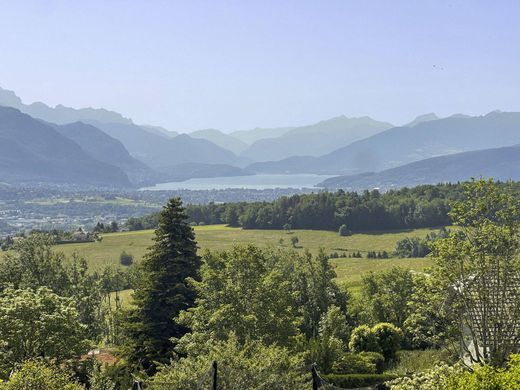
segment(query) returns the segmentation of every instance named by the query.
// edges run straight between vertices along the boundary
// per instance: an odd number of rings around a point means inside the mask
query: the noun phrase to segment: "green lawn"
[[[370,233],[360,233],[347,237],[341,237],[334,232],[311,230],[295,230],[289,233],[282,230],[243,230],[239,228],[230,228],[223,225],[195,226],[196,239],[201,249],[224,250],[235,244],[244,244],[251,243],[263,246],[269,246],[291,248],[290,240],[292,236],[297,236],[299,240],[297,251],[308,250],[313,253],[317,252],[320,247],[325,249],[326,253],[339,252],[351,253],[359,251],[365,255],[367,251],[386,251],[390,253],[394,250],[396,242],[405,237],[415,236],[424,237],[433,229],[421,229],[405,231]],[[123,250],[133,255],[137,263],[145,253],[148,246],[152,243],[153,231],[144,231],[104,234],[102,242],[59,245],[57,249],[69,255],[75,252],[87,259],[92,269],[101,269],[108,265],[119,266],[119,255]],[[431,262],[430,258],[418,259],[393,259],[342,258],[331,260],[336,269],[339,283],[344,283],[355,292],[359,287],[362,275],[368,272],[387,269],[395,266],[399,266],[420,271],[429,266]],[[279,245],[282,238],[283,244]]]

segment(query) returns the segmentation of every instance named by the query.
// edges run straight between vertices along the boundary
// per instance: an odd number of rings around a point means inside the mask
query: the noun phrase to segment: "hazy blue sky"
[[[481,114],[495,109],[520,111],[520,1],[391,1],[305,0],[285,1],[156,1],[150,0],[28,1],[0,0],[0,86],[15,90],[26,103],[38,100],[54,105],[106,107],[120,112],[140,123],[162,125],[176,131],[212,127],[227,131],[262,126],[278,126],[304,124],[339,115],[356,116],[366,115],[400,124],[419,114],[433,111],[441,115],[456,113]]]

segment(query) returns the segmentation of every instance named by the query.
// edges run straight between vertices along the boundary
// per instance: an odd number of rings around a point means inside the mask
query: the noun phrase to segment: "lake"
[[[302,174],[289,175],[285,174],[264,174],[260,175],[208,178],[195,178],[180,182],[174,182],[162,183],[149,187],[142,188],[139,190],[207,190],[232,188],[237,189],[257,189],[294,188],[298,189],[315,187],[315,185],[332,176],[328,175]]]

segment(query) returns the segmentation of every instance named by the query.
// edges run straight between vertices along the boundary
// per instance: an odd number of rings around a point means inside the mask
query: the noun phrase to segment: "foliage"
[[[159,226],[156,232],[155,242],[141,263],[141,277],[137,284],[133,298],[134,304],[127,314],[124,330],[126,336],[125,349],[125,354],[130,363],[144,368],[150,373],[155,372],[156,362],[167,362],[171,356],[174,345],[171,338],[181,338],[189,329],[173,320],[180,312],[193,306],[195,299],[195,290],[188,282],[188,278],[197,278],[197,274],[200,264],[200,258],[196,255],[197,247],[192,229],[187,222],[185,214],[180,199],[175,198],[170,200],[161,213]]]
[[[448,382],[451,377],[463,374],[463,370],[461,366],[450,366],[446,364],[440,364],[429,370],[416,373],[409,377],[402,377],[386,382],[386,385],[390,387],[391,390],[415,390],[419,389],[424,390],[448,390]],[[460,390],[464,388],[456,388],[458,390]]]
[[[458,355],[451,355],[449,351],[445,349],[440,350],[436,349],[416,350],[403,350],[397,351],[395,360],[391,366],[387,371],[388,372],[401,376],[407,375],[431,369],[441,363],[452,363],[456,359],[458,359]]]
[[[511,355],[506,369],[497,368],[487,365],[477,365],[473,367],[471,371],[465,371],[457,375],[452,375],[447,381],[447,390],[465,389],[472,390],[488,389],[493,390],[511,390],[520,388],[520,355]]]
[[[373,323],[380,322],[389,322],[401,328],[402,328],[405,320],[408,316],[410,311],[408,304],[413,292],[413,274],[408,270],[395,267],[390,270],[377,273],[370,273],[363,277],[363,284],[361,301],[369,317]]]
[[[334,338],[339,340],[346,345],[350,339],[351,329],[344,311],[339,307],[335,305],[331,305],[328,309],[322,316],[319,323],[319,334],[320,338]]]
[[[384,357],[380,353],[374,352],[361,352],[359,353],[349,352],[344,353],[334,362],[332,371],[335,373],[348,374],[373,374],[382,372],[384,365]]]
[[[8,381],[3,384],[0,381],[0,390],[54,390],[58,389],[67,390],[82,390],[85,388],[74,381],[71,375],[64,371],[56,367],[41,361],[33,361],[29,360],[22,364],[20,368],[13,372]]]
[[[346,224],[342,224],[339,228],[338,232],[340,236],[348,236],[352,234],[352,233],[348,228]]]
[[[88,345],[84,337],[85,326],[79,322],[79,316],[72,299],[58,296],[48,289],[42,287],[35,291],[28,289],[20,290],[6,289],[0,296],[0,366],[12,368],[16,364],[25,360],[39,357],[50,358],[60,361],[79,354],[87,349]]]
[[[320,371],[324,373],[328,373],[332,372],[334,363],[338,361],[344,353],[345,347],[341,342],[341,341],[335,338],[325,338],[315,337],[305,342],[304,347],[304,357],[306,365],[316,363]]]
[[[392,324],[388,323],[377,323],[371,330],[375,335],[377,342],[386,361],[394,358],[397,351],[400,347],[403,340],[403,333],[401,329]]]
[[[159,224],[159,217],[160,213],[155,213],[147,215],[140,217],[132,217],[127,220],[125,224],[126,228],[132,231],[142,230],[153,229],[157,228]]]
[[[299,243],[299,238],[296,236],[292,236],[290,239],[291,243],[294,248],[296,248],[298,243]]]
[[[447,238],[449,235],[450,231],[443,226],[438,233],[434,232],[429,233],[423,240],[417,237],[407,237],[404,239],[397,242],[395,252],[396,256],[403,258],[415,258],[424,257],[430,254],[434,242],[440,239]]]
[[[431,251],[427,243],[424,239],[421,239],[417,237],[413,237],[409,238],[408,237],[404,239],[397,242],[395,252],[395,256],[402,258],[411,258],[424,257],[428,255]]]
[[[133,264],[133,256],[130,254],[123,251],[120,255],[120,263],[125,266],[129,266]]]
[[[434,273],[429,275],[423,274],[413,274],[413,292],[408,302],[409,315],[404,322],[404,329],[408,344],[414,348],[439,348],[444,347],[458,341],[456,329],[452,326],[458,322],[453,317],[453,312],[450,311],[446,305],[448,297],[448,293]]]
[[[303,389],[309,386],[309,375],[302,370],[303,364],[301,357],[290,352],[285,348],[277,346],[266,346],[258,341],[248,341],[243,344],[232,333],[223,341],[211,342],[205,352],[195,356],[191,355],[186,358],[172,361],[170,365],[162,367],[158,373],[151,379],[148,387],[152,390],[186,390],[204,388],[209,388],[211,381],[212,373],[211,366],[213,361],[218,361],[218,388],[224,390],[240,390],[244,389],[257,390],[282,390]]]
[[[462,201],[454,203],[450,215],[456,225],[460,226],[462,233],[451,233],[448,238],[439,240],[433,245],[440,282],[446,290],[452,289],[452,307],[458,309],[463,323],[469,333],[463,345],[468,355],[473,361],[501,366],[520,341],[520,335],[510,335],[510,329],[517,329],[520,324],[520,319],[517,314],[520,309],[520,293],[518,287],[520,276],[520,202],[504,189],[492,181],[482,179],[464,184],[464,197]],[[474,344],[470,350],[469,343]]]
[[[178,321],[192,329],[192,333],[185,336],[180,342],[185,351],[201,348],[209,337],[219,340],[225,340],[231,330],[241,343],[249,339],[261,340],[266,345],[274,343],[287,346],[302,332],[309,337],[318,334],[320,319],[332,304],[345,308],[346,298],[339,290],[332,279],[336,276],[324,254],[314,257],[307,253],[302,255],[287,250],[263,249],[251,245],[241,247],[237,246],[226,252],[206,252],[203,257],[203,263],[200,272],[202,278],[200,282],[193,282],[197,292],[196,306],[182,313]]]
[[[361,325],[355,328],[352,332],[349,344],[349,348],[354,352],[377,352],[382,354],[386,361],[393,359],[397,350],[400,348],[403,338],[403,332],[399,328],[392,324],[388,323],[379,323],[371,328],[366,325]]]
[[[350,337],[351,330],[344,312],[336,305],[331,305],[325,314],[323,314],[319,323],[319,336],[313,338],[308,341],[305,347],[305,359],[308,364],[316,363],[322,372],[331,372],[334,364],[344,353],[347,348],[348,341]]]
[[[376,352],[381,353],[382,351],[377,339],[376,335],[373,330],[369,326],[365,325],[361,325],[353,329],[351,336],[349,344],[349,349],[355,352]]]
[[[362,193],[338,191],[334,193],[330,192],[322,192],[315,194],[294,195],[289,197],[282,197],[272,202],[237,203],[198,205],[190,205],[187,209],[190,221],[201,222],[208,224],[227,223],[228,209],[233,209],[238,215],[239,226],[248,229],[284,229],[288,225],[292,229],[321,229],[339,232],[339,227],[344,224],[354,231],[361,230],[400,229],[408,228],[442,226],[448,225],[450,221],[447,214],[449,210],[449,201],[455,199],[460,195],[461,189],[459,185],[444,184],[442,185],[428,185],[389,191],[383,194],[375,190]]]
[[[103,319],[102,301],[104,294],[100,275],[90,273],[85,259],[80,258],[74,254],[71,259],[67,259],[63,253],[54,251],[52,239],[48,235],[33,234],[15,244],[15,251],[6,255],[0,262],[0,292],[7,288],[23,289],[28,288],[35,290],[41,287],[49,288],[58,295],[72,298],[79,313],[79,320],[87,326],[87,336],[94,339],[101,335]]]
[[[463,369],[461,365],[449,366],[445,364],[441,364],[427,371],[417,373],[409,377],[403,377],[387,383],[392,390],[413,390],[417,389],[436,390],[458,390],[462,389],[473,390],[511,390],[520,388],[520,355],[511,355],[506,368],[498,368],[487,365],[473,365],[470,370]]]
[[[330,374],[322,375],[323,379],[334,386],[341,388],[347,389],[356,388],[367,387],[386,382],[395,378],[395,375],[389,374],[364,374],[361,373],[357,374]],[[326,385],[322,388],[326,389],[328,388]]]

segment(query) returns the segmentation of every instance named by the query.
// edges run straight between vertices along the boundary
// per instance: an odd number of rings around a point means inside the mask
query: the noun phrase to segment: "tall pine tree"
[[[171,340],[182,337],[189,330],[174,321],[179,312],[193,306],[195,299],[195,291],[188,282],[188,278],[197,279],[200,265],[200,259],[197,255],[197,246],[193,231],[186,221],[186,215],[180,199],[174,197],[166,205],[160,215],[159,225],[155,233],[154,243],[149,249],[141,264],[141,275],[133,296],[133,308],[127,312],[125,318],[124,331],[126,338],[124,350],[129,363],[143,368],[150,374],[155,372],[157,362],[168,363],[173,354],[174,342]]]

